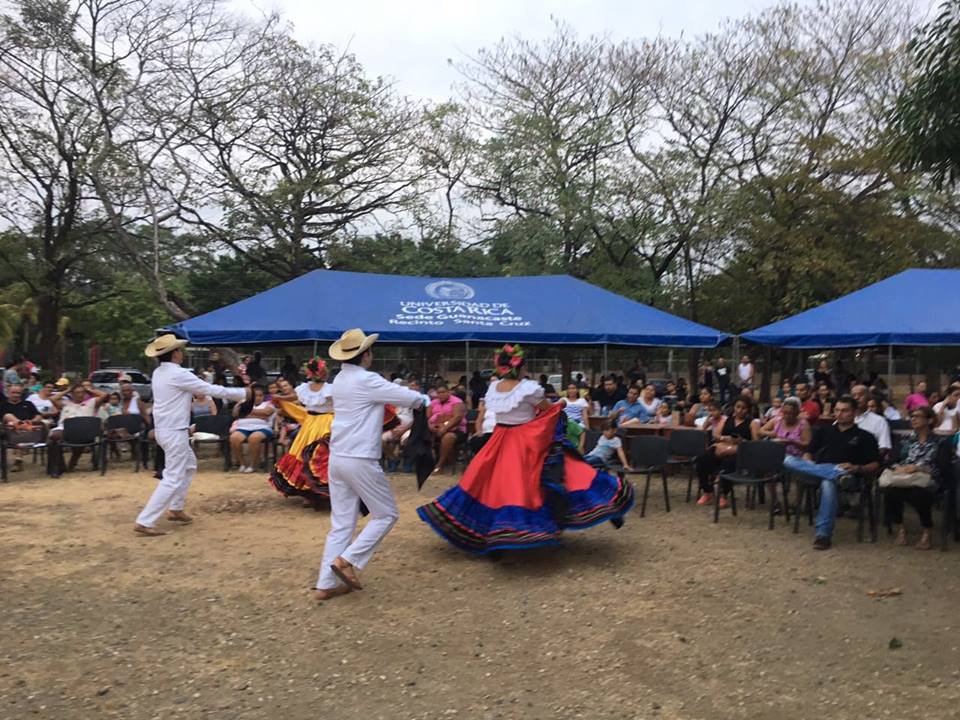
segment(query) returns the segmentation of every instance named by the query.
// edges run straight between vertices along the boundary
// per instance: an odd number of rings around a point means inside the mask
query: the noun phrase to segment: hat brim
[[[365,337],[365,339],[358,348],[347,351],[343,350],[342,340],[335,341],[330,347],[328,353],[332,359],[342,361],[349,360],[360,355],[371,347],[379,338],[379,333],[374,333]]]
[[[180,339],[168,345],[157,346],[155,342],[150,343],[146,348],[144,352],[145,356],[153,358],[185,347],[188,343],[188,341],[184,339]]]

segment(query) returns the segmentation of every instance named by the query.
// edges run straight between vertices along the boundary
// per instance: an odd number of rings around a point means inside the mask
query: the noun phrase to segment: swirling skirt
[[[632,506],[635,497],[632,485],[623,479],[597,470],[586,463],[566,437],[567,421],[560,405],[556,405],[530,422],[516,426],[498,426],[487,443],[472,460],[458,485],[449,489],[432,502],[418,508],[418,515],[443,538],[460,549],[478,554],[507,549],[521,549],[556,544],[562,531],[584,529],[605,521],[620,519]]]
[[[288,451],[277,462],[271,472],[270,481],[274,488],[286,496],[300,495],[312,499],[329,498],[328,478],[329,444],[330,432],[334,416],[331,412],[317,415],[307,414],[296,437]]]

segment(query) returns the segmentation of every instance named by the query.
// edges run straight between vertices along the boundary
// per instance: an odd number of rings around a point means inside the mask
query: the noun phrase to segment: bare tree
[[[416,158],[417,140],[424,118],[419,106],[395,94],[387,81],[367,78],[353,56],[324,47],[306,48],[285,37],[276,37],[263,56],[241,57],[244,70],[235,81],[223,82],[221,95],[198,99],[195,148],[203,173],[200,180],[223,213],[213,218],[207,208],[182,204],[181,216],[270,275],[285,280],[324,264],[327,245],[364,225],[374,225],[409,208],[422,191],[418,184],[426,175]]]

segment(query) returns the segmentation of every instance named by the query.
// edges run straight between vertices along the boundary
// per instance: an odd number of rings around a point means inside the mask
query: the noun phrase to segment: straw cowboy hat
[[[156,338],[146,346],[144,353],[147,357],[156,357],[186,346],[189,341],[178,338],[173,334],[165,334]]]
[[[370,335],[365,335],[361,329],[355,328],[344,332],[339,340],[335,341],[329,348],[329,355],[332,359],[342,361],[349,360],[361,354],[371,347],[378,340],[379,334],[375,333]]]

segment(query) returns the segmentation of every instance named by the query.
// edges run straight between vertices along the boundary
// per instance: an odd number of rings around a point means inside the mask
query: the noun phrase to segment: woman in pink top
[[[436,398],[431,401],[428,411],[428,421],[430,429],[439,445],[438,460],[433,473],[440,473],[453,459],[457,446],[463,443],[466,438],[466,420],[465,405],[461,399],[451,394],[447,385],[441,385],[436,388]]]
[[[786,445],[785,450],[786,454],[797,457],[801,457],[811,442],[811,430],[807,421],[800,417],[801,406],[798,399],[791,397],[784,401],[781,410],[780,416],[769,420],[758,430],[758,436],[762,438],[768,438],[776,442],[781,442]]]
[[[905,415],[909,416],[915,408],[929,406],[929,400],[927,396],[927,382],[921,381],[916,384],[912,393],[906,397],[904,404],[905,411]]]

